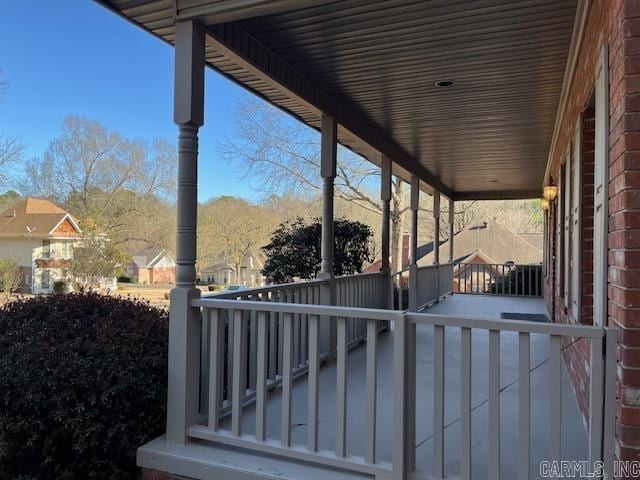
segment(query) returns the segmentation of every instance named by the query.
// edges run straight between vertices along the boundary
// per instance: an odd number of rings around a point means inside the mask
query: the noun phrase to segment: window
[[[50,271],[46,269],[42,271],[41,278],[41,288],[44,289],[49,289],[51,280],[50,275]]]
[[[48,259],[51,258],[51,241],[47,239],[43,239],[42,244],[42,258]]]
[[[573,173],[572,207],[571,216],[571,282],[570,297],[571,315],[574,321],[580,323],[581,321],[580,311],[581,303],[581,243],[582,239],[581,234],[581,206],[582,184],[581,172],[582,170],[582,114],[577,120],[573,149]]]

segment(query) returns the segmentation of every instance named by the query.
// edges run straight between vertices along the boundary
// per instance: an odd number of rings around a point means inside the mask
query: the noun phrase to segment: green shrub
[[[168,321],[167,313],[145,303],[92,294],[70,294],[35,298],[11,302],[0,310],[0,479],[138,479],[139,472],[135,464],[136,447],[163,433],[165,424]]]
[[[126,276],[121,276],[117,277],[117,282],[120,283],[132,283],[132,279],[130,277]]]
[[[67,286],[65,281],[61,280],[58,280],[53,283],[53,293],[56,294],[62,294],[66,293]]]

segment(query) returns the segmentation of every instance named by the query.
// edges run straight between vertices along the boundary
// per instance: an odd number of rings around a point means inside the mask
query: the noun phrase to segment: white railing
[[[453,272],[451,264],[440,264],[421,267],[417,268],[417,273],[416,298],[415,302],[416,310],[419,310],[427,306],[436,302],[445,295],[452,292],[452,279]]]
[[[517,296],[541,297],[543,293],[543,280],[542,265],[493,264],[468,264],[462,263],[455,266],[454,270],[453,285],[454,293],[483,294],[489,294]]]
[[[244,314],[247,327],[240,340],[243,344],[238,348],[234,334],[232,312],[226,312],[223,317],[222,348],[225,352],[222,361],[224,374],[221,410],[222,415],[228,414],[231,407],[232,375],[233,364],[237,351],[248,357],[247,387],[242,394],[242,402],[255,401],[257,374],[254,361],[259,353],[257,349],[258,327],[259,323],[256,316],[251,313]],[[250,301],[310,305],[317,305],[321,303],[321,288],[328,287],[330,282],[325,279],[274,285],[237,291],[214,294],[203,298],[210,298],[239,301],[243,300]],[[351,275],[335,278],[336,305],[349,307],[384,306],[383,293],[386,287],[385,276],[379,273]],[[267,358],[267,379],[271,388],[279,384],[283,377],[283,362],[284,320],[282,314],[271,312],[268,319],[266,352]],[[292,375],[296,377],[306,374],[308,366],[309,320],[308,315],[296,314],[293,318],[293,330]],[[319,333],[320,356],[321,362],[336,353],[336,322],[325,322]],[[366,339],[366,320],[350,316],[347,320],[347,343],[349,348],[353,348]],[[203,372],[208,370],[207,357],[211,348],[204,335],[201,348],[205,353],[201,367]],[[201,379],[202,386],[201,391],[206,389],[208,379],[204,375]],[[211,320],[205,319],[204,329],[206,333],[210,327]],[[387,327],[386,323],[380,322],[379,329]],[[201,395],[200,403],[204,404],[205,400]]]
[[[531,371],[531,336],[545,335],[548,340],[549,379],[547,448],[549,461],[560,459],[562,339],[582,338],[590,345],[589,461],[605,460],[608,467],[613,457],[613,427],[615,399],[616,339],[614,330],[597,327],[518,321],[477,319],[373,309],[203,298],[192,300],[192,307],[201,308],[210,325],[207,336],[213,354],[208,360],[208,387],[204,393],[207,415],[206,421],[189,426],[187,434],[191,437],[361,473],[400,480],[410,475],[441,478],[447,475],[444,459],[445,416],[445,361],[459,361],[459,399],[460,425],[459,476],[464,479],[471,478],[471,414],[478,407],[472,405],[471,388],[472,337],[488,335],[488,341],[478,342],[487,352],[487,363],[488,405],[488,457],[489,478],[499,479],[500,442],[517,444],[518,457],[506,460],[514,464],[520,479],[529,478],[531,454]],[[419,419],[416,392],[416,372],[424,369],[425,356],[416,356],[416,328],[433,336],[432,360],[434,368],[433,383],[429,387],[433,394],[432,472],[416,470],[416,432]],[[294,444],[292,440],[292,404],[296,362],[294,321],[300,315],[308,319],[306,418],[307,434],[304,444]],[[501,354],[514,350],[500,345],[508,340],[517,342],[517,438],[505,438],[507,432],[500,430]],[[392,354],[393,414],[390,431],[380,431],[376,400],[378,378],[390,359],[379,364],[378,327],[380,321],[390,321],[393,326]],[[336,402],[328,417],[320,417],[320,331],[323,323],[334,319],[337,324],[336,360],[334,389]],[[363,374],[365,384],[347,383],[348,355],[348,318],[364,319],[366,344]],[[275,315],[281,319],[282,342],[275,361],[282,366],[276,382],[269,372],[270,319]],[[347,418],[347,399],[351,388],[364,388],[362,419]],[[279,436],[267,435],[267,405],[271,395],[279,395]],[[226,324],[231,327],[233,342],[233,360],[228,371],[224,361],[223,335]],[[336,442],[330,451],[319,448],[318,427],[331,428]],[[256,355],[252,358],[243,348],[251,320],[256,322]],[[256,402],[249,426],[245,421],[246,391],[252,391]],[[445,357],[445,338],[459,338],[459,355]],[[377,452],[376,447],[379,434],[392,439],[390,452]],[[363,433],[359,447],[347,441],[347,428]],[[230,419],[224,419],[225,408],[230,409]],[[331,388],[324,381],[323,389]],[[253,381],[250,372],[256,372]]]

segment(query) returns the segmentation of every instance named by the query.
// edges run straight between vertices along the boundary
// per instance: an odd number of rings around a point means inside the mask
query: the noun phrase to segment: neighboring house
[[[125,269],[127,276],[139,283],[144,284],[173,284],[175,281],[175,269],[176,265],[174,256],[165,249],[150,249],[148,250],[140,251],[132,256],[132,261],[127,264]]]
[[[18,202],[0,214],[0,257],[17,263],[23,276],[23,289],[35,293],[50,293],[56,280],[67,280],[65,271],[66,267],[73,258],[74,247],[82,240],[82,232],[76,220],[66,211],[47,200],[29,197]],[[113,282],[109,279],[104,286],[112,286]]]
[[[206,283],[222,285],[233,284],[241,284],[249,286],[262,286],[264,283],[264,278],[261,272],[264,264],[264,256],[260,253],[254,250],[250,250],[244,256],[240,265],[240,274],[237,276],[236,266],[225,257],[224,254],[220,254],[214,263],[200,270],[200,274],[201,282]]]
[[[455,234],[454,249],[454,263],[518,264],[539,264],[543,261],[542,244],[542,234],[534,233],[516,233],[495,221],[490,221],[464,229]],[[434,264],[433,242],[428,242],[417,247],[417,262],[420,267]],[[405,233],[403,237],[402,250],[402,270],[409,267],[410,233]],[[445,240],[440,242],[440,263],[447,262],[449,251],[449,242]],[[372,273],[380,271],[382,262],[379,258],[365,269],[365,273]]]
[[[454,250],[453,255],[454,263],[481,263],[504,264],[510,263],[521,264],[542,264],[543,256],[542,249],[536,246],[530,239],[537,238],[537,234],[518,234],[495,221],[489,221],[460,231],[454,235]],[[430,250],[427,254],[418,257],[418,267],[432,265],[434,261],[434,253]],[[449,254],[449,241],[441,242],[440,251],[440,261],[445,263]]]
[[[533,243],[541,243],[541,234],[532,233],[520,234],[516,233],[495,221],[490,221],[464,229],[454,235],[454,249],[453,292],[484,291],[492,280],[511,271],[511,267],[503,268],[504,265],[524,265],[541,264],[543,260],[543,251]],[[418,267],[432,265],[434,261],[434,255],[431,251],[425,255],[418,258]],[[449,251],[449,241],[444,241],[440,247],[440,261],[444,262],[448,259]],[[485,267],[470,267],[466,265],[485,265]]]

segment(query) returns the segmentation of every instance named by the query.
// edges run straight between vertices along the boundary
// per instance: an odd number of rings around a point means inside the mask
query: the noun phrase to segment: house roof
[[[11,206],[0,214],[0,237],[27,237],[42,238],[58,236],[54,233],[66,220],[76,234],[66,232],[63,236],[72,238],[81,236],[81,231],[75,219],[67,212],[50,201],[45,199],[28,197]]]
[[[132,255],[132,260],[138,267],[145,268],[151,268],[157,264],[163,257],[169,256],[173,261],[174,257],[168,250],[159,248],[149,248],[147,249],[143,249],[138,251]]]
[[[485,257],[490,259],[494,262],[500,264],[512,261],[518,264],[534,264],[542,262],[542,250],[533,245],[519,234],[512,231],[495,221],[489,221],[477,226],[470,227],[459,232],[454,236],[454,262],[458,263],[467,262],[472,258],[472,254],[479,252]],[[418,260],[418,266],[433,265],[433,251]],[[449,242],[447,241],[441,244],[441,259],[445,258],[442,253],[448,254]]]

